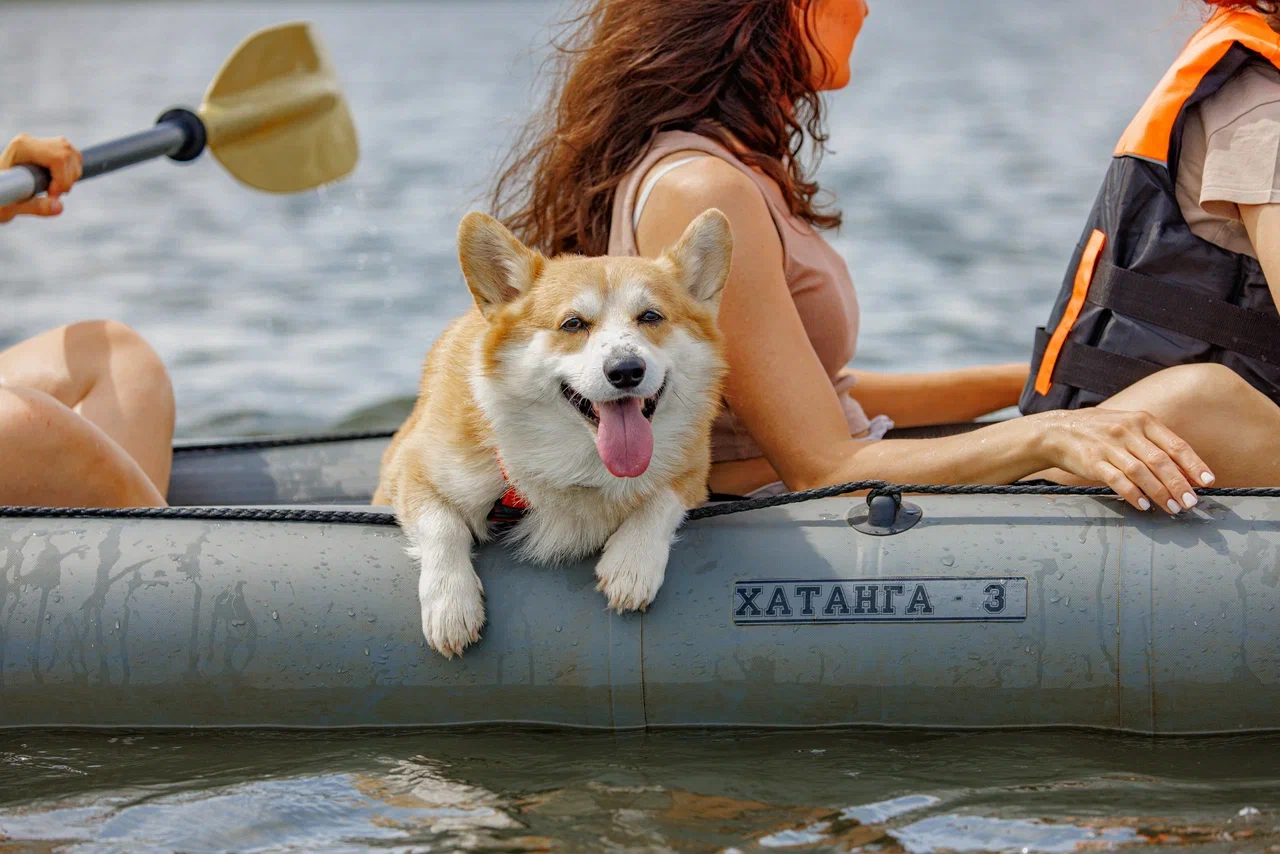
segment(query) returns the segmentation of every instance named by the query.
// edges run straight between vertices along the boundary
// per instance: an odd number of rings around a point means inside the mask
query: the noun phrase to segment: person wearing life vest
[[[1030,376],[1019,403],[1023,414],[1088,407],[1143,408],[1166,416],[1187,395],[1188,376],[1163,370],[1177,365],[1221,366],[1224,370],[1194,374],[1199,393],[1205,411],[1176,418],[1180,434],[1201,451],[1225,434],[1241,451],[1273,447],[1280,416],[1280,320],[1274,294],[1280,280],[1280,7],[1265,0],[1205,0],[1214,13],[1188,43],[1123,135],[1046,326],[1037,331]],[[1186,428],[1188,421],[1201,423],[1200,431]]]

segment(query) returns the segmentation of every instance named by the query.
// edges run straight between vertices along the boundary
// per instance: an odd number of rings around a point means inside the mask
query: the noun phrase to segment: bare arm
[[[857,384],[850,392],[869,415],[888,415],[899,428],[968,421],[1016,404],[1028,375],[1028,363],[1011,363],[923,374],[888,374],[848,369],[844,372],[857,377]]]
[[[1266,204],[1264,205],[1239,205],[1241,217],[1264,273],[1274,300],[1280,307],[1280,204]]]
[[[809,341],[784,279],[781,243],[764,201],[754,184],[731,166],[713,158],[703,158],[665,176],[656,187],[644,211],[636,239],[643,254],[653,257],[678,240],[688,224],[708,207],[717,207],[729,217],[735,236],[734,269],[723,296],[719,321],[726,339],[730,373],[726,387],[726,398],[789,489],[799,489],[865,479],[945,483],[1008,483],[1054,466],[1109,485],[1137,507],[1145,503],[1144,492],[1162,508],[1172,496],[1192,491],[1188,478],[1199,484],[1207,468],[1184,442],[1146,414],[1110,411],[1062,412],[1017,419],[963,435],[933,440],[891,440],[864,443],[852,439],[837,395]]]

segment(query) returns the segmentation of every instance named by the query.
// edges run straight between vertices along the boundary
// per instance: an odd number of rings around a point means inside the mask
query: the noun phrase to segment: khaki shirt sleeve
[[[1203,209],[1212,215],[1235,220],[1240,220],[1239,205],[1256,205],[1280,202],[1280,73],[1272,68],[1255,67],[1248,68],[1204,104],[1201,111],[1205,127],[1207,146],[1199,201]]]

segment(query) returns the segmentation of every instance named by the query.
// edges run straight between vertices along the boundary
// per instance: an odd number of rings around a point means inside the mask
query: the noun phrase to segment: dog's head
[[[718,403],[724,368],[721,339],[715,323],[720,295],[729,275],[733,248],[729,221],[720,211],[711,209],[692,222],[679,242],[657,259],[563,256],[551,260],[529,249],[497,221],[477,212],[465,217],[459,230],[459,252],[463,274],[488,327],[481,349],[477,396],[501,437],[538,468],[573,478],[570,482],[600,482],[601,464],[613,478],[638,478],[651,470],[676,465],[692,442],[704,441]]]

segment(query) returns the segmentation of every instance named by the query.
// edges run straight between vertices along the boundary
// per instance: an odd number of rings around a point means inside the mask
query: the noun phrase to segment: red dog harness
[[[515,487],[510,485],[509,478],[499,458],[498,462],[500,470],[504,479],[508,484],[508,488],[495,503],[490,512],[488,520],[491,525],[510,525],[520,521],[530,508],[526,500]]]

